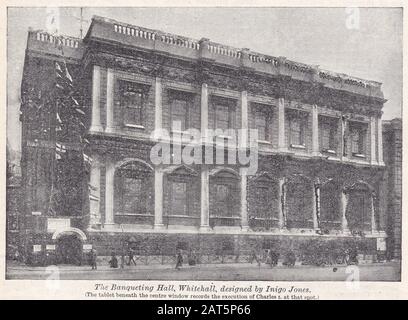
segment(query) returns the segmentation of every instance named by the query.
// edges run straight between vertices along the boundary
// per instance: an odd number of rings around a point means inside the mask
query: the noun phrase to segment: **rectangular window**
[[[253,129],[259,130],[258,131],[258,140],[265,141],[270,141],[270,133],[271,113],[270,106],[256,103],[255,102],[252,106],[252,113],[254,121],[253,124]]]
[[[122,201],[122,213],[127,213],[140,214],[145,213],[145,208],[143,199],[142,194],[142,180],[128,177],[122,177],[121,181]]]
[[[270,200],[269,188],[265,186],[258,186],[256,189],[257,198],[258,206],[257,204],[256,209],[255,216],[258,218],[270,218],[269,213],[270,208],[264,206],[270,203],[269,199]]]
[[[338,123],[338,119],[334,118],[323,117],[319,117],[319,127],[320,145],[320,149],[325,152],[336,153],[337,147],[337,139]]]
[[[132,82],[122,80],[119,82],[120,86],[120,103],[123,108],[124,116],[124,124],[143,126],[143,118],[145,99],[145,93],[142,86]]]
[[[226,184],[217,184],[215,185],[216,191],[215,196],[216,196],[214,208],[215,206],[217,214],[219,216],[229,217],[232,216],[231,204],[232,200],[232,193],[231,186]]]
[[[304,121],[302,118],[295,116],[290,119],[290,142],[291,146],[305,146],[305,126]]]
[[[255,122],[256,128],[258,131],[258,139],[266,141],[268,137],[267,136],[267,123],[265,114],[261,113],[262,112],[257,112],[255,118]]]
[[[362,157],[366,156],[365,155],[365,144],[366,128],[364,128],[364,125],[356,124],[350,124],[350,131],[351,147],[351,151],[353,156]]]
[[[228,105],[222,104],[217,104],[215,107],[215,129],[219,129],[226,130],[230,128],[231,128],[230,113],[230,109]]]
[[[183,182],[172,182],[172,207],[171,214],[174,215],[179,215],[183,216],[188,215],[187,196],[187,183]]]
[[[188,108],[187,101],[182,99],[177,98],[172,100],[171,109],[171,121],[172,129],[176,129],[177,128],[178,130],[185,131],[188,127]],[[177,121],[177,126],[176,124]]]
[[[258,111],[255,114],[255,127],[258,131],[258,140],[268,141],[269,139],[269,135],[268,124],[269,118],[266,112]]]

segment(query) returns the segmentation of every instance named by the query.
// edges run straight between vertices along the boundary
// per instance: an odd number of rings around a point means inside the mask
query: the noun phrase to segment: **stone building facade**
[[[384,157],[384,161],[386,165],[387,169],[386,175],[387,181],[388,200],[387,205],[387,213],[388,219],[387,230],[388,240],[387,245],[389,249],[388,254],[388,259],[401,259],[401,248],[402,226],[402,120],[396,117],[395,119],[383,122]]]
[[[22,87],[23,98],[30,90],[49,91],[55,84],[55,61],[65,61],[79,88],[79,101],[86,108],[88,151],[93,163],[88,171],[79,171],[75,184],[76,199],[66,210],[49,215],[46,209],[50,191],[49,163],[55,156],[55,113],[52,107],[47,111],[30,110],[27,103],[22,103],[23,151],[22,165],[25,200],[23,231],[25,247],[38,253],[57,250],[63,236],[76,237],[83,248],[95,247],[102,256],[131,247],[148,263],[172,261],[176,249],[181,248],[186,253],[194,251],[201,262],[244,261],[251,251],[274,248],[283,252],[294,251],[301,261],[310,248],[334,252],[357,244],[362,255],[373,261],[379,251],[384,251],[388,219],[381,116],[384,99],[380,83],[322,70],[317,67],[211,42],[207,39],[196,40],[126,24],[95,16],[84,39],[56,37],[41,31],[29,31]],[[172,156],[190,144],[178,135],[190,128],[199,129],[258,129],[257,145],[258,171],[249,176],[247,166],[235,163],[215,164],[153,164],[150,157],[151,149],[157,142],[157,136],[152,136],[153,130],[166,129],[171,133],[167,142]],[[197,145],[205,152],[209,149],[247,153],[250,143],[247,136],[225,147],[203,135]],[[75,155],[81,147],[66,140],[65,147]],[[227,135],[222,137],[226,142],[234,139]],[[178,131],[173,126],[176,120],[179,125]]]

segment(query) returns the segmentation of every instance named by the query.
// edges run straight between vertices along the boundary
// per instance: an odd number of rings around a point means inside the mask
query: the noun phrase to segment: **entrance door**
[[[82,262],[82,242],[76,234],[62,234],[58,239],[57,246],[57,250],[58,262],[61,264],[69,264],[80,265]]]

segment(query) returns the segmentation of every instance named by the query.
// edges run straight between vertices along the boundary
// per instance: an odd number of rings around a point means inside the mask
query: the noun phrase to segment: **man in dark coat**
[[[118,261],[114,252],[112,252],[111,259],[109,262],[110,266],[110,268],[118,268]]]
[[[279,253],[271,249],[269,252],[270,258],[270,266],[272,267],[277,266],[279,257]]]
[[[90,262],[92,269],[92,270],[96,270],[97,268],[97,261],[96,263],[97,257],[97,253],[95,249],[91,249],[90,254]]]
[[[130,248],[129,251],[129,259],[128,263],[129,267],[132,261],[133,263],[136,267],[136,261],[134,259],[134,252],[132,248]]]
[[[181,250],[178,250],[176,258],[176,267],[175,267],[178,271],[179,269],[182,265],[183,261],[182,252]]]

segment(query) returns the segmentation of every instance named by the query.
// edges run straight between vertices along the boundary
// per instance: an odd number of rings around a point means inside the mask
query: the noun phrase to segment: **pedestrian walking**
[[[123,269],[124,269],[125,261],[125,254],[123,249],[122,251],[120,263],[120,268]]]
[[[251,252],[250,259],[250,263],[252,264],[254,260],[257,262],[258,266],[259,268],[261,264],[260,262],[260,259],[259,259],[257,250],[254,247]]]
[[[96,250],[92,248],[90,252],[90,262],[92,269],[93,270],[97,270],[97,254]]]
[[[191,267],[192,266],[196,265],[197,261],[197,257],[195,253],[196,252],[192,250],[189,252],[188,259],[188,263]]]
[[[129,249],[128,257],[129,255],[128,265],[130,266],[132,262],[136,267],[136,262],[134,258],[134,252],[132,248]]]
[[[118,268],[118,261],[114,252],[112,252],[111,256],[111,260],[109,262],[110,268]]]
[[[180,268],[181,266],[182,268],[183,259],[182,255],[182,251],[180,250],[178,250],[176,258],[176,267],[175,267],[178,271]]]
[[[286,255],[285,259],[283,263],[283,265],[291,267],[295,266],[296,260],[296,256],[295,254],[291,249]]]
[[[270,260],[270,264],[271,268],[275,266],[277,266],[279,257],[279,253],[271,249],[269,252]]]

